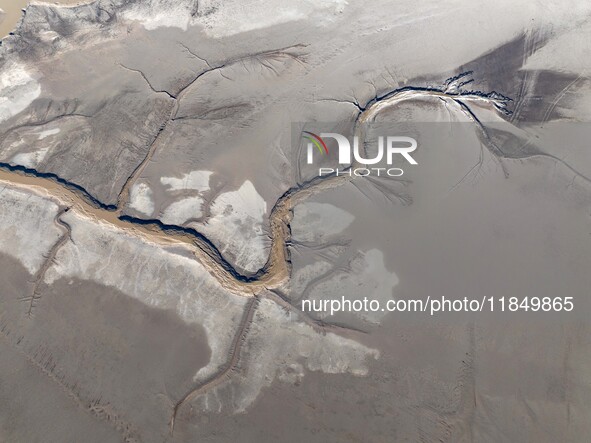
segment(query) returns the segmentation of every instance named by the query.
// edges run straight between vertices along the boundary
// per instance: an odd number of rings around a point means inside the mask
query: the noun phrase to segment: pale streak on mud
[[[171,436],[173,434],[176,418],[180,409],[185,404],[193,399],[201,393],[218,385],[223,381],[225,377],[229,377],[230,372],[234,370],[239,361],[242,345],[248,332],[248,329],[253,320],[256,309],[260,300],[257,296],[249,301],[245,308],[242,319],[233,340],[230,357],[219,372],[189,391],[174,405],[173,410],[169,424]]]
[[[71,238],[71,229],[70,225],[61,219],[62,215],[70,209],[68,208],[62,208],[55,217],[54,222],[64,230],[64,232],[50,250],[42,266],[36,274],[33,289],[31,296],[22,300],[29,302],[27,313],[28,318],[32,317],[33,309],[35,306],[35,302],[41,298],[41,294],[39,292],[39,288],[42,283],[46,273],[53,263],[57,254],[62,246]]]

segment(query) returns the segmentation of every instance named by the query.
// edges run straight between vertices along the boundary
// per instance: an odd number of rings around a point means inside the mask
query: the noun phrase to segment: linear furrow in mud
[[[170,430],[171,436],[174,431],[175,421],[178,414],[183,405],[195,398],[198,395],[216,386],[223,381],[230,372],[235,369],[239,361],[241,349],[246,337],[249,327],[253,320],[255,312],[260,301],[259,297],[254,297],[249,301],[245,307],[244,313],[236,332],[231,346],[228,359],[225,365],[215,374],[207,380],[194,387],[183,396],[174,406],[170,422]]]

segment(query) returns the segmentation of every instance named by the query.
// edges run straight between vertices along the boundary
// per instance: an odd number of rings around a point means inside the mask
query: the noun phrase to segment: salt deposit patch
[[[384,255],[380,250],[372,249],[365,253],[361,252],[354,257],[350,264],[349,272],[340,272],[313,288],[309,296],[309,300],[321,300],[334,298],[335,294],[348,300],[362,300],[365,296],[370,300],[378,300],[381,306],[385,306],[388,300],[393,299],[393,289],[399,282],[397,275],[386,269],[384,262]],[[379,310],[375,312],[360,312],[354,313],[359,317],[368,322],[377,324],[388,312]],[[319,313],[320,318],[330,318],[327,313]]]
[[[202,25],[209,36],[216,38],[229,36],[258,29],[262,29],[284,23],[307,19],[314,15],[318,24],[325,23],[335,16],[343,12],[348,2],[344,0],[302,0],[298,2],[280,1],[270,6],[268,1],[262,0],[256,0],[245,3],[238,0],[230,1],[210,0],[200,1],[196,7],[190,1],[152,0],[148,2],[137,3],[129,6],[123,14],[124,19],[140,22],[148,30],[154,30],[163,27],[175,27],[186,31],[191,25]],[[273,10],[273,15],[268,13],[271,6]]]
[[[0,122],[4,121],[19,113],[28,107],[41,94],[41,88],[39,84],[21,64],[14,63],[10,66],[7,66],[0,75]]]
[[[190,173],[184,174],[181,178],[171,177],[161,177],[160,181],[164,185],[168,187],[172,190],[195,190],[202,192],[209,190],[209,184],[210,176],[214,173],[210,171],[191,171]]]
[[[146,30],[154,30],[163,27],[169,27],[178,28],[186,31],[192,17],[192,7],[191,2],[172,0],[153,0],[150,2],[140,2],[133,5],[124,12],[123,17],[128,20],[139,21]]]
[[[266,262],[268,254],[269,240],[264,231],[263,226],[267,210],[267,203],[256,190],[253,184],[247,180],[238,190],[220,194],[211,205],[211,216],[205,225],[200,225],[199,229],[218,244],[222,253],[226,255],[236,265],[249,272],[254,272],[261,268]]]
[[[49,136],[58,134],[60,132],[60,128],[53,128],[55,129],[51,129],[45,130],[40,132],[38,136],[38,140],[42,140],[47,137]]]
[[[139,212],[145,215],[150,216],[154,213],[154,204],[152,195],[152,191],[146,183],[135,183],[131,189],[129,206]]]
[[[258,29],[266,28],[284,23],[307,19],[314,17],[317,24],[322,24],[323,20],[328,21],[332,16],[342,13],[347,4],[345,0],[302,0],[297,2],[283,1],[274,2],[272,7],[273,13],[269,13],[269,2],[264,0],[256,0],[245,3],[239,0],[228,1],[210,0],[201,0],[199,4],[199,11],[207,13],[197,19],[196,22],[204,25],[206,33],[213,37],[224,37]]]
[[[117,228],[92,220],[71,211],[64,215],[64,220],[72,227],[72,241],[66,243],[56,255],[55,265],[48,270],[45,277],[46,283],[51,284],[59,278],[77,278],[116,288],[123,293],[153,307],[173,310],[187,323],[199,323],[205,328],[211,350],[210,362],[196,374],[197,379],[205,378],[216,372],[226,360],[235,333],[242,317],[246,299],[230,294],[222,288],[210,273],[197,261],[160,245],[151,243]]]
[[[20,153],[14,156],[11,161],[15,164],[21,165],[30,168],[36,168],[43,160],[46,156],[49,150],[49,146],[32,152]]]
[[[368,372],[367,361],[379,358],[379,352],[355,341],[332,333],[320,334],[309,325],[300,321],[297,315],[286,311],[274,302],[263,298],[256,312],[240,356],[243,362],[240,371],[233,372],[228,381],[206,392],[195,400],[201,409],[216,412],[244,412],[256,399],[264,387],[268,387],[276,380],[294,383],[304,376],[304,369],[331,374],[351,374],[355,376],[365,376]]]
[[[192,218],[198,218],[202,216],[202,209],[203,199],[198,196],[194,197],[190,197],[176,201],[169,205],[165,210],[161,218],[163,223],[176,225],[182,225]]]
[[[160,183],[165,186],[167,191],[197,191],[198,195],[180,199],[170,204],[163,212],[161,219],[164,223],[180,225],[184,224],[191,219],[196,219],[203,216],[202,207],[204,200],[203,193],[210,189],[209,184],[210,176],[214,173],[210,171],[192,171],[179,177],[160,177]]]
[[[54,223],[54,219],[58,213],[59,209],[58,205],[49,199],[30,192],[7,186],[3,182],[0,191],[0,250],[18,260],[25,266],[30,274],[35,274],[41,267],[51,248],[63,233]]]

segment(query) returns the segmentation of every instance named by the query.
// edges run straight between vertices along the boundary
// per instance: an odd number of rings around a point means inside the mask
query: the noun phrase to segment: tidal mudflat
[[[0,244],[3,290],[0,294],[0,372],[0,435],[9,441],[68,441],[85,434],[89,441],[164,442],[229,441],[587,441],[590,434],[588,365],[591,360],[587,264],[591,259],[591,157],[587,148],[591,67],[584,42],[589,41],[591,8],[577,2],[544,6],[458,2],[453,4],[377,1],[378,16],[363,3],[266,0],[244,7],[241,1],[99,0],[79,6],[33,3],[0,48]],[[391,300],[486,299],[493,297],[550,298],[574,297],[573,312],[461,312],[432,316],[424,312],[363,311],[334,313],[305,311],[305,302],[372,299],[383,306]],[[334,137],[309,160],[303,131],[357,136],[364,160],[378,156],[380,136],[407,136],[417,140],[412,163],[397,153],[391,166],[404,169],[398,177],[353,174],[365,163],[339,164],[340,150]],[[319,167],[342,171],[321,176]]]

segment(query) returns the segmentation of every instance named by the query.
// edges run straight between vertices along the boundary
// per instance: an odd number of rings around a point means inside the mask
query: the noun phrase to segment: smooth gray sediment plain
[[[0,263],[0,440],[13,442],[78,441],[116,442],[263,441],[586,442],[591,434],[589,373],[591,329],[588,321],[591,249],[590,59],[591,7],[576,1],[545,5],[475,2],[362,2],[265,0],[244,6],[241,1],[98,0],[77,6],[33,2],[0,47]],[[375,154],[376,138],[383,133],[415,136],[417,165],[395,164],[405,169],[403,177],[318,177],[318,166],[337,167],[334,145],[320,163],[308,165],[301,130],[359,135],[366,155]],[[573,296],[573,313],[494,313],[438,315],[378,312],[342,313],[302,312],[304,301],[422,299],[441,297],[453,298]]]

